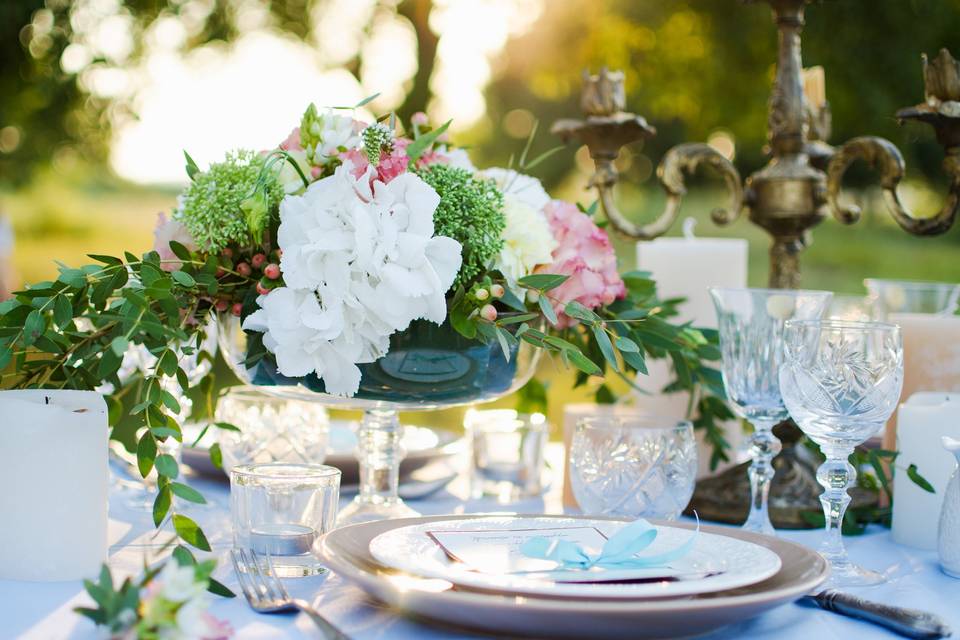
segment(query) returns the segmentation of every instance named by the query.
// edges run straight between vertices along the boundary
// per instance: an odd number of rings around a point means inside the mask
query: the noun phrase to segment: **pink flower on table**
[[[575,300],[591,310],[626,296],[626,288],[617,270],[616,256],[608,235],[585,214],[572,204],[554,199],[546,205],[543,210],[558,244],[552,254],[553,264],[539,268],[540,272],[567,275],[569,279],[549,294],[558,301],[554,304],[561,327],[568,327],[578,322],[562,313],[565,304]]]
[[[170,247],[170,241],[177,241],[191,251],[195,251],[197,246],[193,238],[185,226],[177,220],[167,218],[161,211],[158,215],[154,233],[154,244],[153,249],[160,255],[162,268],[167,271],[175,271],[180,269],[182,265]]]

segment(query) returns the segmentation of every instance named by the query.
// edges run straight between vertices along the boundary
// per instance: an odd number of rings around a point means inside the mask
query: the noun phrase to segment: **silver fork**
[[[261,566],[261,559],[255,552],[242,549],[233,549],[230,554],[242,590],[251,608],[258,613],[267,614],[300,611],[307,615],[319,629],[326,640],[349,640],[348,636],[343,633],[328,621],[305,601],[293,598],[289,594],[280,579],[276,576],[271,558],[267,554],[265,566]]]

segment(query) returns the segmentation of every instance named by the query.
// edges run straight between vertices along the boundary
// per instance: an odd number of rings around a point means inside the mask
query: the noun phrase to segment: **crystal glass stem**
[[[406,505],[398,495],[399,467],[404,454],[401,444],[402,429],[397,412],[392,410],[368,410],[364,414],[359,433],[357,452],[360,470],[360,492],[351,504],[341,512],[337,522],[338,526],[376,520],[404,517],[416,517],[418,513]]]
[[[831,571],[830,586],[860,586],[880,583],[884,578],[879,574],[859,567],[850,562],[842,537],[842,524],[846,510],[851,501],[848,489],[854,485],[857,475],[856,469],[847,461],[853,447],[823,446],[822,450],[827,460],[817,470],[817,480],[825,488],[820,498],[825,518],[825,537],[820,550],[822,555],[831,563]]]
[[[754,432],[750,440],[752,462],[748,472],[751,488],[751,498],[749,514],[743,528],[747,530],[770,535],[775,535],[775,531],[769,516],[768,505],[769,490],[775,473],[772,463],[773,458],[779,453],[782,447],[778,438],[771,432],[776,423],[776,420],[753,420]]]

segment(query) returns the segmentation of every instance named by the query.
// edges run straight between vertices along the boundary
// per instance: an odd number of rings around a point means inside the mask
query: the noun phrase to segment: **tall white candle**
[[[904,380],[900,401],[904,402],[917,391],[960,392],[960,316],[913,313],[889,314],[888,321],[897,324],[901,327],[904,355]],[[889,449],[896,447],[898,418],[896,413],[888,422],[884,436],[884,447]]]
[[[0,579],[39,581],[63,581],[95,576],[107,556],[108,468],[108,433],[106,404],[100,394],[88,391],[54,390],[0,391],[0,460]]]
[[[956,462],[954,456],[942,447],[942,436],[960,437],[960,393],[920,392],[912,395],[898,410],[897,445],[899,452],[894,479],[894,493],[892,534],[896,542],[913,547],[930,550],[936,550],[939,518],[945,490]],[[917,486],[904,471],[910,464],[916,464],[920,474],[932,484],[936,491],[933,495]]]
[[[684,297],[686,301],[679,306],[679,322],[692,322],[696,327],[716,328],[717,324],[715,309],[708,290],[713,287],[741,288],[747,285],[748,245],[747,240],[732,238],[698,238],[693,235],[693,219],[689,218],[684,222],[684,238],[661,238],[637,244],[637,269],[650,272],[657,284],[658,297],[664,299]],[[638,385],[648,393],[636,395],[637,405],[650,413],[680,417],[685,416],[690,394],[682,393],[662,394],[661,390],[672,381],[672,369],[668,361],[652,361],[648,363],[649,376],[637,378]],[[709,466],[711,449],[698,433],[698,478],[712,474]],[[736,448],[742,440],[742,430],[738,421],[732,421],[723,425],[727,440]]]

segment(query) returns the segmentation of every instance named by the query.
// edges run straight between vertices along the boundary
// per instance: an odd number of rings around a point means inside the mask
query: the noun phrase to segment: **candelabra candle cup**
[[[779,376],[784,402],[790,414],[807,436],[819,446],[827,460],[818,469],[817,478],[824,490],[820,498],[824,510],[826,533],[821,552],[831,563],[831,587],[877,584],[885,580],[880,574],[858,567],[849,561],[841,536],[841,527],[845,511],[851,500],[847,490],[855,483],[856,469],[847,461],[855,447],[879,431],[895,409],[900,395],[903,378],[903,346],[899,327],[888,323],[827,320],[789,321],[784,329],[784,357]]]
[[[616,415],[586,416],[578,421],[572,441],[569,468],[573,492],[578,504],[585,514],[595,515],[676,519],[687,505],[693,493],[697,469],[697,449],[692,424],[688,421],[639,413],[625,413]]]
[[[876,319],[886,321],[892,313],[910,313],[940,315],[953,315],[957,311],[960,298],[960,284],[948,283],[875,279],[865,279],[864,284],[874,302]]]
[[[717,313],[722,355],[722,374],[728,398],[737,414],[751,423],[755,429],[750,441],[752,463],[749,469],[751,488],[751,503],[744,529],[771,535],[775,533],[768,512],[768,495],[774,472],[772,461],[782,446],[772,431],[775,425],[788,417],[777,376],[783,355],[782,343],[785,322],[792,319],[818,319],[827,312],[832,296],[831,292],[817,291],[766,289],[714,289],[710,290]]]
[[[520,414],[512,410],[471,410],[467,412],[464,423],[471,445],[471,495],[476,498],[484,496],[495,496],[500,503],[508,503],[524,498],[539,496],[543,492],[542,479],[545,464],[544,452],[549,433],[549,426],[543,413]]]
[[[275,572],[282,577],[298,577],[316,575],[325,571],[316,552],[320,536],[333,528],[337,514],[341,471],[331,466],[308,464],[267,463],[235,466],[230,473],[231,485],[231,505],[235,546],[272,556]]]

